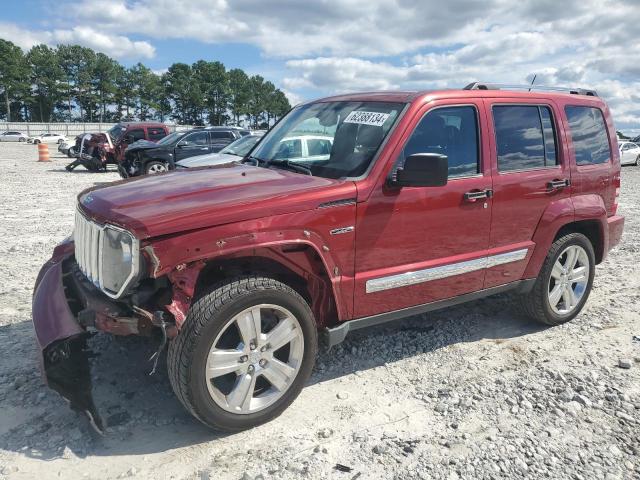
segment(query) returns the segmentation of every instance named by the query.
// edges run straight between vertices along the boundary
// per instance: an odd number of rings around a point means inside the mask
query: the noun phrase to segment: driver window
[[[207,132],[203,131],[201,132],[196,132],[191,134],[184,137],[182,141],[189,145],[208,146],[208,137]]]
[[[476,109],[471,106],[437,108],[428,112],[422,119],[414,131],[403,150],[403,158],[419,153],[436,153],[448,156],[449,178],[469,176],[479,173],[480,169],[479,161],[478,126]]]

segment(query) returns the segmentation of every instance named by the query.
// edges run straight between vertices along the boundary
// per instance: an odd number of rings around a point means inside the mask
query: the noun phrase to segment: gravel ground
[[[35,146],[0,143],[1,190],[0,261],[0,470],[0,479],[66,478],[269,479],[329,478],[334,479],[492,478],[613,479],[640,478],[640,272],[637,267],[640,248],[640,167],[624,167],[620,212],[628,218],[623,242],[597,270],[594,289],[584,312],[569,325],[545,329],[526,320],[518,311],[511,295],[498,296],[350,336],[344,344],[320,355],[311,381],[293,405],[277,420],[249,431],[231,435],[213,434],[185,413],[170,389],[164,364],[157,375],[148,376],[154,343],[140,338],[116,339],[101,334],[91,341],[99,357],[94,361],[95,399],[109,426],[105,437],[96,436],[82,417],[70,411],[60,397],[42,385],[36,361],[36,347],[30,319],[31,290],[39,268],[49,256],[54,244],[71,232],[75,195],[86,187],[115,180],[117,173],[64,172],[66,159],[54,153],[52,163],[38,163]]]

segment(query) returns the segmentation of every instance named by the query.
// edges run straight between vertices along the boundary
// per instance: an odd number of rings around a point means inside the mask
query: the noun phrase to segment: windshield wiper
[[[305,165],[291,161],[286,159],[282,160],[277,159],[273,159],[266,163],[267,168],[270,165],[279,166],[283,166],[295,171],[311,176],[313,175],[311,169]]]

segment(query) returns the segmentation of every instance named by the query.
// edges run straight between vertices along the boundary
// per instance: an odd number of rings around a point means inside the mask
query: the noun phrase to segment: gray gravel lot
[[[259,428],[232,435],[213,434],[190,417],[173,396],[163,365],[158,375],[148,376],[153,342],[137,338],[114,339],[102,334],[92,339],[94,350],[101,355],[94,360],[95,398],[110,426],[105,437],[96,436],[82,417],[70,411],[59,396],[43,386],[38,369],[30,309],[31,290],[40,265],[49,258],[53,246],[71,232],[75,197],[83,188],[117,179],[117,173],[64,172],[67,160],[52,149],[52,163],[38,163],[36,146],[0,143],[0,204],[3,210],[0,231],[0,479],[54,478],[295,479],[303,478],[482,479],[504,478],[611,479],[640,478],[640,167],[623,167],[620,212],[627,217],[623,242],[597,270],[594,290],[584,312],[569,325],[545,329],[526,320],[516,309],[517,298],[509,295],[498,296],[350,336],[343,345],[321,354],[309,385],[283,416]]]

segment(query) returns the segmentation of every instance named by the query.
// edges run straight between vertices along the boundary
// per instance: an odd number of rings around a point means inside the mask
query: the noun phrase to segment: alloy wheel
[[[216,337],[208,354],[205,379],[211,397],[217,405],[227,411],[238,414],[251,414],[269,407],[284,395],[294,381],[302,363],[304,352],[304,338],[300,323],[292,313],[280,306],[265,304],[260,304],[247,309],[231,318]]]
[[[167,169],[165,165],[158,163],[153,163],[148,169],[148,173],[151,174],[163,173],[167,171]]]
[[[562,315],[566,315],[572,312],[580,302],[586,291],[589,280],[589,258],[585,249],[578,245],[570,245],[559,255],[553,266],[549,280],[548,289],[548,298],[551,309],[557,314]]]

